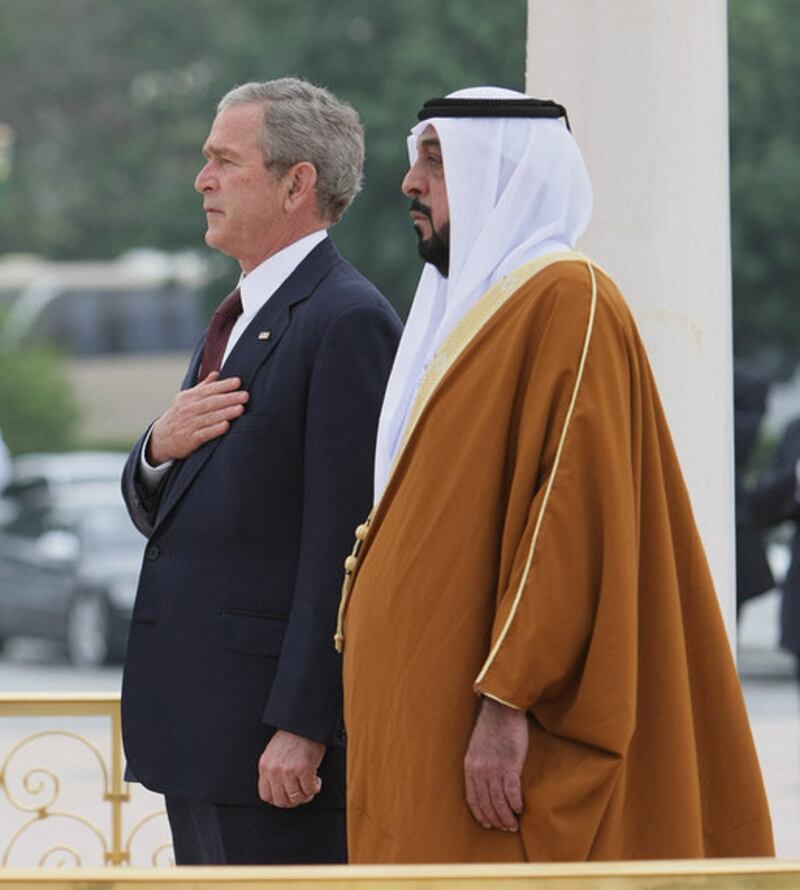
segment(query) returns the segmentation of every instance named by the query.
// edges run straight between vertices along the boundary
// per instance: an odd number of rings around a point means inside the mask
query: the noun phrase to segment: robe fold
[[[348,831],[351,863],[556,861],[773,855],[769,811],[736,671],[691,506],[646,355],[630,312],[611,279],[582,256],[571,252],[528,263],[490,288],[450,335],[428,366],[387,485],[349,561],[342,608],[346,728],[348,736]],[[518,834],[482,829],[465,802],[463,762],[479,704],[477,692],[527,712],[531,741],[522,777],[525,806]]]

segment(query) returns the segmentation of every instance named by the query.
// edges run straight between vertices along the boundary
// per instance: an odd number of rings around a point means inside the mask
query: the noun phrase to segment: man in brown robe
[[[350,862],[534,861],[772,855],[773,847],[768,807],[742,697],[707,563],[649,364],[628,307],[608,275],[573,248],[591,213],[591,187],[562,107],[505,90],[479,87],[426,103],[409,141],[411,167],[403,183],[426,264],[388,386],[378,433],[376,504],[348,560],[336,643],[344,652],[345,719],[348,736],[348,834]]]

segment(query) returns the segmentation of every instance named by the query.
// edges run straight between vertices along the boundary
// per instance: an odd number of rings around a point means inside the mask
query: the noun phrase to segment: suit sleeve
[[[365,518],[371,504],[375,436],[382,399],[402,326],[390,309],[374,305],[350,310],[329,322],[315,360],[307,400],[305,446],[303,514],[299,566],[292,606],[276,673],[263,718],[266,724],[327,743],[336,743],[341,725],[341,661],[332,644],[344,562],[350,548],[355,526]]]
[[[143,483],[139,469],[142,450],[152,427],[152,424],[145,433],[136,443],[130,453],[123,471],[122,482],[122,494],[131,519],[138,530],[147,538],[152,535],[160,502],[168,481],[175,469],[175,465],[164,475],[154,490]]]
[[[797,497],[798,484],[796,475],[795,466],[800,457],[800,420],[795,420],[788,427],[777,449],[772,469],[761,479],[751,495],[750,503],[752,516],[756,523],[763,527],[770,527],[787,520],[795,520],[800,518],[800,504]]]

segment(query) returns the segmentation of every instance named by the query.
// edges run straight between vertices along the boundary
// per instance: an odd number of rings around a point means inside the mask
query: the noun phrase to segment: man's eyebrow
[[[205,157],[219,157],[223,156],[230,157],[239,157],[238,153],[232,148],[222,145],[218,145],[211,143],[207,143],[203,146],[202,153]]]
[[[440,139],[433,137],[428,137],[420,141],[420,148],[440,148]]]

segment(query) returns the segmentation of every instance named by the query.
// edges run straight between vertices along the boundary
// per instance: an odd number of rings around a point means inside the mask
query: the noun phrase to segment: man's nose
[[[420,178],[417,174],[416,167],[416,163],[410,167],[403,180],[401,186],[401,191],[409,198],[422,193],[422,183]]]
[[[210,189],[213,187],[212,179],[209,167],[209,162],[206,162],[196,176],[194,183],[194,188],[201,193]]]

